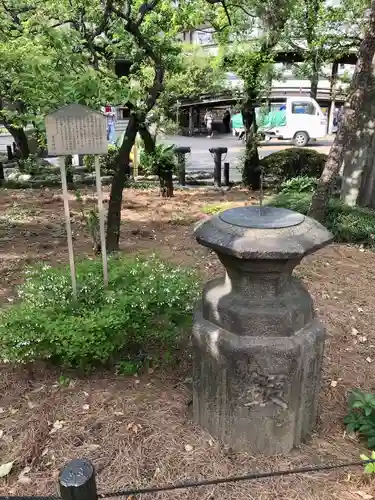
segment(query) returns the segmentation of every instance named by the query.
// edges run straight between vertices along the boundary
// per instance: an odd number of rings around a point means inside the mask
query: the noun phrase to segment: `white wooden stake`
[[[103,201],[101,181],[100,164],[100,157],[97,155],[95,155],[95,165],[96,183],[98,203],[99,222],[100,228],[101,251],[103,264],[103,272],[104,286],[107,287],[108,285],[108,274],[107,253],[106,248],[105,229],[104,214]]]
[[[77,300],[77,289],[74,256],[70,215],[69,202],[67,184],[65,164],[65,157],[61,156],[59,158],[59,164],[61,173],[61,177],[63,196],[65,216],[67,237],[68,247],[69,260],[71,275],[73,298]]]

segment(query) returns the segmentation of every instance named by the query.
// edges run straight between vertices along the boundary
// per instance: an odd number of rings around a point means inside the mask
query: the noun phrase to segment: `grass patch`
[[[371,247],[375,247],[375,211],[373,210],[360,207],[351,207],[345,204],[336,198],[332,198],[328,205],[324,225],[335,235],[335,240],[339,242],[363,244]],[[301,213],[307,215],[311,203],[312,193],[306,192],[288,192],[286,193],[280,193],[269,200],[267,204],[271,206],[288,208]]]
[[[19,290],[20,301],[3,309],[0,314],[0,359],[16,363],[24,363],[39,360],[49,360],[59,365],[89,369],[99,365],[113,364],[120,359],[147,358],[150,352],[170,352],[177,348],[182,336],[191,325],[192,308],[198,292],[198,278],[186,269],[168,264],[154,257],[142,258],[114,258],[109,260],[109,289],[103,287],[101,260],[85,260],[77,264],[78,300],[73,301],[69,269],[65,267],[38,266],[27,271],[25,281]]]
[[[221,202],[219,203],[207,204],[202,207],[201,210],[204,213],[210,215],[216,215],[216,214],[228,209],[233,208],[234,208],[235,204],[228,202]]]

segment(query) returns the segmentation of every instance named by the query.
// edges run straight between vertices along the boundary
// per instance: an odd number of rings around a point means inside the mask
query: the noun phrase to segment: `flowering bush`
[[[0,360],[22,363],[45,358],[61,365],[91,368],[95,365],[113,363],[124,354],[137,356],[150,350],[173,350],[190,324],[193,304],[197,296],[198,280],[186,269],[175,267],[154,257],[145,259],[114,258],[109,260],[109,285],[106,290],[103,285],[101,260],[86,260],[77,264],[78,300],[72,298],[70,273],[68,267],[58,268],[40,266],[27,270],[25,283],[19,289],[20,302],[1,310],[0,318]]]

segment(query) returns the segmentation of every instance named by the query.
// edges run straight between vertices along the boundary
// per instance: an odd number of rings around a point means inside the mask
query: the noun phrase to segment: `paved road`
[[[188,157],[187,170],[191,172],[198,171],[204,171],[213,172],[213,158],[208,150],[212,147],[228,146],[228,152],[225,161],[230,162],[230,180],[237,181],[241,179],[241,175],[239,170],[240,160],[244,150],[244,144],[231,135],[222,135],[211,138],[201,137],[170,136],[163,139],[163,143],[191,147],[191,153]],[[274,152],[291,147],[291,144],[284,141],[272,140],[259,148],[260,157],[262,158]],[[332,144],[332,137],[327,136],[325,139],[311,143],[310,147],[327,155]],[[0,152],[6,151],[6,145],[12,143],[12,137],[7,135],[0,135]],[[51,163],[56,163],[55,159],[51,159]]]
[[[13,140],[12,137],[13,136],[1,134],[0,137],[0,152],[5,152],[7,151],[6,148],[7,145],[12,145]]]
[[[213,159],[208,149],[212,147],[228,147],[228,152],[225,161],[230,162],[230,179],[233,181],[241,180],[241,175],[239,169],[241,162],[241,157],[244,152],[244,144],[232,136],[218,136],[210,139],[205,137],[191,137],[176,136],[165,138],[163,142],[180,146],[191,146],[191,153],[188,157],[187,171],[198,171],[202,170],[212,172],[213,170]],[[292,147],[291,144],[285,141],[272,140],[259,148],[259,153],[261,158],[278,151]],[[310,147],[322,153],[328,154],[332,143],[332,137],[328,137],[320,141],[311,143]]]

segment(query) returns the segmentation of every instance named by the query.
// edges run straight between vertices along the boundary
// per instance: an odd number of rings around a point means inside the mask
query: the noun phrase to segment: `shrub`
[[[332,198],[328,205],[324,223],[327,228],[334,234],[336,241],[341,242],[358,243],[373,247],[375,246],[375,211],[370,209],[348,206],[338,199]],[[293,192],[288,193],[280,193],[271,199],[268,204],[274,206],[288,208],[307,215],[311,203],[312,193],[306,192],[299,193]]]
[[[30,155],[29,157],[25,159],[21,159],[18,161],[19,169],[20,172],[34,176],[39,174],[45,170],[45,168],[41,163],[36,155]]]
[[[317,179],[311,177],[305,176],[298,176],[285,181],[280,185],[279,190],[281,193],[288,194],[295,193],[314,192],[316,188],[317,184]]]
[[[170,265],[154,257],[146,259],[134,258],[109,259],[109,289],[103,287],[101,260],[85,260],[77,264],[78,301],[73,301],[69,270],[65,267],[55,268],[40,266],[27,270],[25,283],[19,289],[20,302],[3,309],[0,315],[0,358],[22,363],[38,360],[50,360],[60,365],[87,368],[116,361],[120,356],[135,356],[155,350],[169,350],[176,348],[184,329],[190,325],[192,307],[197,294],[197,279],[189,271]]]
[[[261,160],[261,167],[263,168],[265,175],[269,175],[277,177],[280,182],[296,177],[303,176],[318,178],[322,172],[327,159],[327,155],[315,151],[315,150],[303,148],[290,148],[285,150],[279,151],[271,154]]]
[[[107,155],[102,155],[100,159],[101,172],[105,175],[114,175],[115,171],[117,170],[118,158],[119,149],[116,146],[110,145],[109,146]]]
[[[347,431],[352,433],[355,432],[361,437],[367,439],[367,444],[369,448],[375,448],[375,396],[369,393],[365,393],[358,389],[354,389],[349,393],[348,412],[344,419],[344,423],[346,424]]]
[[[113,145],[108,145],[108,154],[100,156],[100,168],[102,175],[114,175],[117,168],[118,155],[119,149]],[[83,163],[86,168],[87,172],[93,172],[95,169],[95,159],[94,155],[85,155],[83,159]]]
[[[162,144],[156,144],[154,153],[148,153],[143,149],[140,155],[140,163],[142,168],[144,172],[150,175],[156,175],[160,177],[160,178],[164,178],[167,173],[175,172],[177,167],[176,160],[175,156],[173,152],[174,145],[166,146]]]

